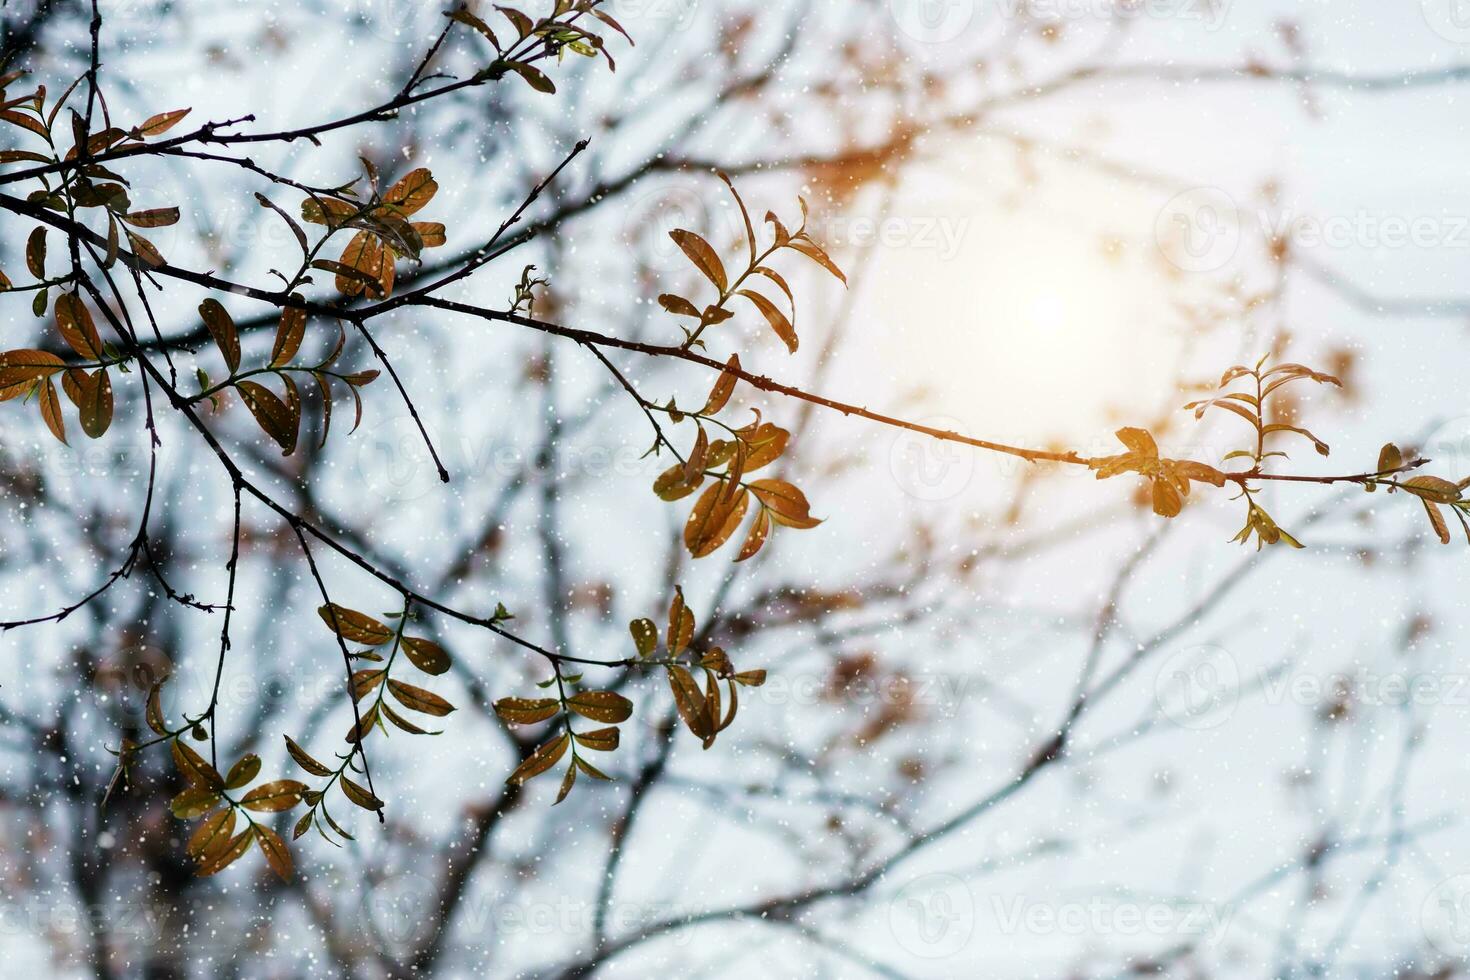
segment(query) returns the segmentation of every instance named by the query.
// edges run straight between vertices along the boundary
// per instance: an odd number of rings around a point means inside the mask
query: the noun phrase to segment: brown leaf
[[[726,483],[715,483],[708,488],[697,503],[686,524],[684,536],[686,546],[694,558],[704,557],[714,552],[731,537],[743,518],[751,496],[745,487],[738,487],[733,495],[722,493]]]
[[[165,133],[190,113],[190,107],[161,113],[150,116],[144,123],[137,127],[134,132],[144,137],[157,136]]]
[[[378,620],[365,614],[333,603],[319,607],[318,612],[325,624],[345,640],[373,645],[381,645],[393,639],[394,631]]]
[[[236,821],[234,808],[226,807],[206,819],[191,836],[186,848],[188,854],[201,863],[205,863],[219,856],[231,841]]]
[[[359,231],[350,241],[343,253],[337,270],[336,287],[343,295],[358,296],[368,291],[370,295],[384,298],[391,295],[395,274],[392,252],[384,248],[377,237],[366,231]]]
[[[247,827],[243,832],[232,839],[211,858],[202,862],[197,872],[199,877],[207,877],[216,874],[233,863],[246,853],[255,837],[254,827]]]
[[[737,562],[742,562],[752,557],[759,552],[768,538],[771,528],[770,512],[766,507],[761,507],[747,534],[746,538],[735,560]]]
[[[300,801],[301,795],[309,787],[295,780],[283,779],[262,784],[249,792],[240,801],[241,805],[247,809],[258,812],[282,812],[292,808]]]
[[[1440,506],[1429,498],[1421,498],[1431,524],[1442,544],[1451,544],[1451,535],[1446,521]]]
[[[595,751],[614,751],[620,743],[620,730],[614,727],[607,727],[587,732],[577,733],[574,737],[580,746]]]
[[[113,419],[114,403],[111,381],[106,369],[100,369],[90,374],[78,368],[67,371],[63,379],[63,387],[78,409],[79,421],[84,432],[89,438],[98,439],[106,433]]]
[[[223,355],[230,374],[236,373],[241,362],[241,347],[237,328],[231,316],[217,300],[209,298],[200,304],[199,311],[216,345]]]
[[[569,735],[563,733],[547,741],[540,746],[517,767],[507,779],[507,784],[522,784],[554,766],[565,753],[570,743]]]
[[[781,310],[764,295],[749,289],[740,289],[738,294],[751,301],[765,317],[772,328],[793,354],[798,349],[799,339],[792,324]]]
[[[263,824],[256,824],[255,829],[261,849],[272,871],[284,881],[290,881],[294,870],[291,856],[287,845],[283,839],[268,827]]]
[[[380,685],[387,676],[386,670],[379,668],[371,668],[354,672],[351,679],[350,694],[354,702],[359,702]]]
[[[55,386],[51,379],[46,379],[39,388],[38,408],[43,420],[55,438],[65,445],[67,442],[60,400]]]
[[[383,807],[383,802],[366,789],[344,776],[339,781],[345,796],[356,805],[370,811],[380,811]]]
[[[737,372],[741,369],[738,354],[732,354],[727,362],[726,369],[714,385],[701,414],[711,416],[719,413],[726,406],[734,391],[738,379]]]
[[[419,168],[410,172],[393,185],[384,196],[384,201],[405,216],[411,215],[420,210],[431,201],[438,191],[438,185],[428,168]]]
[[[135,227],[145,228],[166,227],[179,222],[180,212],[176,206],[132,212],[126,215],[121,219]]]
[[[554,94],[556,90],[555,84],[542,72],[533,66],[522,62],[507,62],[505,67],[515,72],[527,82],[533,89],[548,94]]]
[[[225,778],[225,788],[232,790],[240,788],[251,782],[261,772],[262,762],[258,755],[249,752],[236,762],[229,770]]]
[[[629,628],[639,656],[645,658],[651,655],[657,647],[658,633],[656,624],[650,618],[641,618],[630,621]]]
[[[692,733],[703,740],[712,733],[708,730],[704,696],[697,683],[687,669],[677,664],[667,668],[671,688],[678,712]]]
[[[427,639],[405,636],[401,642],[405,654],[413,665],[423,672],[435,676],[443,674],[450,668],[451,662],[449,655],[441,646]]]
[[[728,280],[723,264],[716,251],[704,238],[693,232],[681,228],[670,231],[670,236],[692,262],[716,287],[723,295],[728,287]]]
[[[390,691],[404,707],[437,717],[445,716],[455,710],[452,704],[438,695],[424,689],[395,680],[391,679],[387,683]]]
[[[192,786],[174,797],[170,804],[171,811],[178,819],[189,820],[202,816],[214,808],[220,801],[220,794],[215,790],[200,786]]]
[[[578,769],[574,764],[568,767],[556,797],[553,802],[553,806],[557,805],[566,798],[574,784]]]
[[[278,367],[288,364],[299,350],[304,336],[307,314],[303,309],[287,308],[283,312],[277,327],[270,363],[270,367]]]
[[[154,245],[147,239],[131,231],[125,229],[128,240],[135,255],[146,264],[154,268],[160,268],[166,264],[166,260]]]
[[[288,752],[301,768],[312,775],[320,777],[328,777],[332,775],[332,771],[314,758],[290,738],[286,735],[285,739]]]
[[[30,234],[28,238],[25,253],[27,268],[37,280],[45,278],[46,242],[46,228],[37,226]]]
[[[570,710],[591,720],[608,724],[616,724],[625,721],[631,716],[633,705],[626,697],[611,691],[583,691],[575,694],[567,700],[567,705]]]
[[[659,296],[658,301],[665,310],[676,315],[681,315],[701,319],[699,311],[688,299],[677,295],[665,293]]]
[[[494,703],[494,710],[506,723],[516,725],[528,725],[543,722],[557,715],[560,711],[560,702],[552,698],[527,699],[522,698],[502,698]]]
[[[93,360],[101,360],[104,356],[102,343],[91,314],[79,296],[73,293],[62,293],[56,299],[54,312],[59,332],[68,345],[81,356]]]
[[[846,276],[822,248],[809,238],[805,237],[793,238],[789,243],[789,247],[805,255],[824,268],[846,286],[847,282]]]
[[[65,368],[64,362],[58,357],[45,351],[22,349],[17,349],[0,354],[0,401],[10,400],[25,395],[30,392],[37,382],[47,378]]]
[[[677,656],[687,648],[692,639],[696,624],[692,611],[686,606],[681,587],[676,587],[674,597],[671,601],[666,638],[666,643],[670,656]]]
[[[291,406],[262,385],[248,380],[236,382],[236,388],[245,404],[265,434],[282,447],[283,455],[291,455],[295,450],[299,433],[300,414],[299,403],[294,412]]]
[[[1164,479],[1153,479],[1152,484],[1152,503],[1153,511],[1160,516],[1167,518],[1173,518],[1181,512],[1183,504],[1183,499],[1179,491],[1168,481]]]
[[[215,769],[194,750],[180,739],[176,738],[171,741],[171,750],[175,764],[188,781],[194,784],[217,792],[223,788],[224,781]]]
[[[816,527],[821,521],[810,516],[808,501],[801,490],[788,482],[775,479],[763,479],[750,483],[750,490],[770,512],[775,522],[792,528],[805,529]]]

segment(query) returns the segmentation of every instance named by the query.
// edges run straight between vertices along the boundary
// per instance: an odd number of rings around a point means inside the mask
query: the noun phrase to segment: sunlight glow
[[[969,184],[942,172],[892,209],[916,229],[910,243],[895,235],[880,247],[871,281],[880,284],[876,305],[883,325],[879,364],[900,384],[921,382],[931,395],[924,403],[992,437],[1037,443],[1055,439],[1075,443],[1105,436],[1119,415],[1140,417],[1155,411],[1172,395],[1157,379],[1167,377],[1180,351],[1179,323],[1171,308],[1181,286],[1166,275],[1151,234],[1155,217],[1153,195],[1093,178],[1083,181],[1058,168],[1027,193],[1035,198],[1024,211],[1005,206],[1005,191]],[[923,222],[941,222],[938,247],[924,248]]]

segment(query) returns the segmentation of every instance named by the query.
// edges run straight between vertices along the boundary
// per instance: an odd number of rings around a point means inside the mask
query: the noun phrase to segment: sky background
[[[929,759],[936,775],[903,799],[921,827],[945,821],[1003,782],[1058,722],[1117,569],[1141,554],[1099,656],[1102,675],[1150,652],[1077,732],[1072,760],[984,818],[897,865],[868,893],[818,920],[827,939],[910,977],[1107,977],[1187,943],[1178,975],[1253,977],[1314,958],[1326,976],[1382,976],[1395,963],[1462,966],[1470,949],[1470,849],[1463,834],[1470,711],[1465,542],[1439,547],[1414,500],[1319,487],[1267,489],[1261,499],[1307,550],[1239,548],[1240,502],[1208,492],[1170,524],[1130,504],[1133,486],[931,442],[830,413],[815,418],[797,465],[823,527],[782,537],[772,576],[821,591],[892,566],[917,525],[933,543],[936,570],[992,548],[1015,554],[971,579],[921,575],[904,585],[921,621],[869,617],[871,649],[924,687],[924,729],[861,749],[832,749],[843,719],[873,713],[877,703],[816,704],[831,663],[811,632],[752,639],[746,657],[773,672],[721,749],[677,755],[673,769],[687,781],[758,780],[781,770],[771,745],[820,758],[841,791],[878,792],[904,757]],[[1470,64],[1470,13],[1441,0],[1148,4],[1121,38],[1108,32],[1101,2],[1058,3],[1056,41],[1025,40],[1018,68],[998,67],[983,84],[1013,92],[1081,65],[1142,66],[994,108],[973,126],[925,132],[942,105],[914,104],[920,152],[890,190],[873,186],[828,202],[817,175],[754,175],[741,184],[753,209],[795,216],[797,192],[821,203],[813,226],[853,275],[849,294],[806,270],[793,279],[811,333],[793,358],[756,329],[730,335],[752,370],[810,380],[829,396],[1000,442],[1114,453],[1118,426],[1169,420],[1165,453],[1217,464],[1244,441],[1238,419],[1195,420],[1180,408],[1236,361],[1252,363],[1284,335],[1284,358],[1344,373],[1345,389],[1303,389],[1303,421],[1332,445],[1331,458],[1293,450],[1293,473],[1368,472],[1384,441],[1421,446],[1439,476],[1470,476],[1470,399],[1464,385],[1470,233],[1466,84],[1338,84]],[[600,367],[571,349],[556,355],[553,392],[544,399],[515,380],[539,342],[414,314],[386,318],[385,341],[428,351],[404,371],[457,481],[442,490],[387,389],[316,474],[324,497],[417,575],[440,567],[458,532],[535,453],[535,420],[591,411],[599,421],[570,438],[558,473],[581,480],[562,510],[572,580],[618,584],[615,612],[569,623],[573,645],[622,657],[627,619],[661,607],[657,568],[673,518],[646,490],[664,463],[639,459],[649,434],[634,406],[599,395]],[[191,104],[198,120],[258,113],[273,129],[308,123],[392,92],[438,23],[437,6],[388,2],[274,4],[181,0],[167,16],[137,0],[105,4],[128,82],[112,99],[119,116]],[[515,105],[542,120],[543,139],[519,141],[502,122],[428,120],[402,166],[431,166],[443,186],[431,218],[450,223],[450,250],[484,238],[528,181],[589,134],[596,166],[616,174],[656,148],[698,86],[662,69],[709,48],[710,0],[619,0],[610,6],[640,44],[619,54],[618,84],[589,85],[576,107],[519,93]],[[619,910],[696,910],[820,883],[838,869],[820,818],[793,817],[785,837],[688,787],[658,801],[619,899]],[[636,188],[523,259],[551,272],[564,322],[670,338],[639,278],[690,283],[662,232],[693,222],[733,241],[735,216],[708,175],[672,174]],[[135,186],[137,206],[216,199],[155,240],[172,260],[259,282],[286,240],[231,174],[198,177],[162,169]],[[496,975],[526,975],[577,953],[579,925],[505,923],[505,912],[545,911],[595,885],[597,862],[563,861],[529,883],[487,873],[458,932],[466,958],[493,948]],[[601,976],[847,976],[854,967],[784,933],[735,922],[688,931],[614,961]],[[956,73],[1018,26],[1014,3],[885,0],[863,4],[860,39],[896,51],[905,69]],[[467,756],[446,738],[418,755],[384,753],[428,840],[452,832],[457,805],[497,786],[512,762],[502,744]],[[142,454],[125,433],[85,463],[45,456],[7,420],[0,446],[50,473],[61,508],[107,484],[119,516],[135,512]],[[223,541],[229,497],[211,464],[178,439],[165,446],[170,499],[199,543]],[[513,816],[496,845],[508,868],[605,817],[607,802],[591,794],[548,813],[543,799]],[[0,700],[48,702],[69,682],[30,665],[64,656],[68,633],[0,638]],[[306,182],[349,173],[354,152],[397,146],[387,130],[324,146],[261,147],[259,158]],[[363,907],[394,917],[422,884],[399,851],[369,841],[344,860],[378,882]],[[544,555],[531,546],[498,557],[494,583],[470,583],[465,601],[531,605]],[[772,148],[772,136],[725,113],[696,123],[685,143],[735,163]],[[509,688],[531,677],[472,634],[452,633],[477,676]],[[7,572],[4,610],[67,595],[90,575],[61,565],[71,587]],[[301,624],[309,595],[277,611],[264,604],[278,573],[262,567],[243,578],[262,619]],[[504,305],[522,262],[492,267],[460,290],[465,300]],[[61,976],[40,936],[18,929],[16,971]],[[1244,76],[1188,80],[1251,62],[1334,77],[1301,83]],[[1320,840],[1349,841],[1319,878],[1296,873],[1302,857]],[[853,11],[816,2],[797,23],[819,39]],[[712,596],[728,569],[717,558],[682,579],[689,595]],[[161,319],[183,325],[199,298],[184,291],[158,302]],[[1337,678],[1355,678],[1340,724],[1320,721]],[[199,690],[214,661],[179,657],[181,691]],[[792,89],[821,81],[820,57],[788,64]],[[884,817],[862,828],[885,854],[903,834]],[[461,713],[459,738],[491,745],[490,722]],[[535,530],[534,502],[506,517],[510,540]],[[644,120],[608,136],[597,121],[633,106]],[[376,609],[370,587],[343,580],[341,602]],[[720,833],[711,844],[684,833],[714,809]],[[670,376],[631,362],[634,380],[669,392]],[[278,655],[297,665],[308,649],[287,626]],[[1284,272],[1267,247],[1280,228],[1293,245]],[[1014,521],[1003,517],[1019,480],[1031,480]],[[792,418],[791,404],[757,397],[750,404]],[[831,121],[797,117],[818,143]],[[525,628],[543,635],[551,625],[531,608]],[[734,585],[735,602],[755,594],[760,579]],[[305,684],[285,714],[315,703]],[[565,194],[589,185],[574,167]],[[1421,685],[1405,706],[1398,684]]]

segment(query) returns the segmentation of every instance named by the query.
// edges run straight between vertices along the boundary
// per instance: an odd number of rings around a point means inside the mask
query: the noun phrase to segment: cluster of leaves
[[[792,483],[778,478],[746,479],[752,473],[778,461],[788,446],[790,432],[772,423],[762,421],[758,411],[751,423],[737,429],[715,418],[728,402],[735,387],[739,365],[738,356],[732,356],[702,408],[694,412],[681,411],[673,401],[663,408],[675,425],[691,419],[698,433],[688,455],[659,475],[652,489],[662,499],[673,503],[705,487],[686,520],[683,537],[688,552],[697,559],[713,553],[735,534],[754,501],[756,511],[735,561],[744,561],[760,551],[776,524],[802,530],[816,527],[821,521],[811,516],[809,503],[803,492]],[[710,439],[708,425],[720,427],[729,438]]]
[[[190,113],[188,108],[160,112],[133,127],[123,128],[110,123],[105,100],[101,100],[102,128],[90,132],[86,118],[74,109],[67,110],[71,145],[63,151],[67,130],[58,130],[58,119],[63,108],[86,76],[78,77],[48,109],[46,87],[42,84],[29,94],[11,98],[6,89],[27,74],[17,70],[0,78],[0,120],[45,142],[46,152],[23,149],[0,150],[0,165],[25,162],[47,165],[136,148],[172,129]],[[107,219],[105,269],[118,259],[124,235],[134,256],[153,268],[166,262],[157,248],[145,237],[132,229],[162,228],[177,223],[180,215],[177,206],[132,211],[127,178],[96,162],[65,170],[55,181],[51,175],[39,175],[42,186],[29,195],[28,201],[73,219],[89,209],[98,209]],[[32,231],[26,251],[26,263],[39,291],[32,308],[39,317],[47,307],[45,269],[44,226]],[[0,288],[14,289],[9,279],[0,272]]]
[[[736,533],[754,501],[756,509],[735,561],[743,561],[760,552],[775,525],[801,529],[815,528],[822,521],[812,517],[805,493],[790,482],[778,478],[744,479],[750,474],[779,460],[787,447],[791,433],[775,424],[763,421],[757,410],[753,421],[736,429],[716,417],[729,403],[741,374],[739,355],[732,355],[701,408],[693,412],[680,409],[672,399],[665,406],[645,406],[667,415],[675,425],[692,419],[697,433],[687,456],[681,456],[660,432],[651,451],[657,453],[665,443],[681,460],[658,476],[653,491],[664,501],[674,502],[705,488],[687,519],[683,537],[688,553],[697,558],[714,553]],[[753,304],[792,353],[798,348],[794,295],[786,279],[766,263],[777,251],[788,250],[804,254],[846,284],[845,276],[819,244],[807,233],[808,211],[804,199],[801,203],[803,222],[794,234],[770,211],[765,217],[775,230],[772,243],[762,251],[748,209],[728,177],[720,173],[743,218],[749,257],[743,272],[731,279],[717,251],[698,233],[678,228],[669,234],[704,277],[719,291],[715,301],[699,310],[691,300],[676,294],[662,294],[659,302],[669,312],[698,321],[693,331],[684,326],[685,349],[704,345],[702,331],[735,316],[728,304],[737,296]],[[756,276],[774,283],[787,298],[792,311],[789,316],[771,298],[744,284]],[[723,431],[728,438],[710,438],[709,426]]]
[[[1451,533],[1441,507],[1449,507],[1458,519],[1470,543],[1470,522],[1466,519],[1470,511],[1470,500],[1465,499],[1464,493],[1470,486],[1470,476],[1456,482],[1428,474],[1404,478],[1394,478],[1418,463],[1406,463],[1403,452],[1393,442],[1382,447],[1374,477],[1365,481],[1365,491],[1374,493],[1381,484],[1391,494],[1400,489],[1418,498],[1422,503],[1431,526],[1442,544],[1451,543]]]
[[[161,706],[162,681],[151,689],[146,703],[145,722],[157,737],[140,745],[125,741],[118,754],[121,774],[125,775],[140,751],[157,744],[169,743],[172,759],[188,786],[170,801],[171,812],[182,821],[201,821],[185,845],[201,877],[216,874],[249,852],[256,843],[270,868],[285,881],[291,879],[294,863],[284,838],[254,815],[286,813],[295,808],[310,792],[307,786],[297,780],[281,779],[263,782],[249,788],[263,769],[261,759],[251,752],[240,757],[223,775],[184,739],[186,735],[201,743],[209,738],[204,726],[209,717],[188,718],[177,728],[170,727]]]
[[[614,18],[599,6],[600,0],[558,0],[551,15],[539,21],[514,8],[495,5],[516,33],[516,42],[506,47],[488,22],[463,6],[447,14],[451,19],[475,30],[491,44],[498,57],[480,73],[485,78],[497,78],[508,72],[517,74],[536,90],[548,94],[556,93],[555,83],[542,72],[519,55],[528,39],[543,44],[560,59],[567,50],[585,57],[604,56],[611,70],[616,71],[616,63],[601,36],[575,23],[580,16],[589,14],[619,33],[632,44],[632,38]]]
[[[312,248],[306,248],[306,236],[294,222],[286,218],[296,232],[310,267],[334,274],[337,291],[351,297],[387,298],[392,294],[396,278],[396,259],[403,258],[418,262],[424,249],[445,245],[447,228],[441,223],[408,220],[434,199],[439,187],[428,168],[416,168],[382,192],[377,168],[364,158],[364,176],[334,190],[337,196],[313,195],[302,202],[301,215],[305,221],[327,227],[327,235]],[[337,260],[315,258],[331,236],[347,228],[356,231]],[[367,198],[363,200],[356,186],[362,178],[367,182]],[[292,284],[311,282],[310,278],[300,274]]]
[[[1096,472],[1096,479],[1106,479],[1128,471],[1138,473],[1151,483],[1153,509],[1156,514],[1168,518],[1177,517],[1190,493],[1191,481],[1222,487],[1226,480],[1225,474],[1209,465],[1192,461],[1162,458],[1154,437],[1146,430],[1134,427],[1123,427],[1115,435],[1128,449],[1127,453],[1090,460],[1090,465]]]
[[[1342,383],[1338,378],[1295,363],[1285,363],[1265,368],[1269,355],[1265,355],[1253,367],[1234,365],[1223,374],[1218,386],[1220,393],[1213,397],[1186,404],[1185,409],[1194,411],[1196,419],[1201,419],[1211,409],[1231,412],[1250,424],[1256,435],[1255,448],[1234,450],[1224,457],[1225,462],[1238,458],[1250,459],[1256,469],[1271,457],[1290,458],[1285,451],[1267,449],[1267,443],[1277,434],[1293,434],[1309,441],[1317,453],[1324,457],[1330,455],[1330,447],[1311,432],[1301,427],[1281,421],[1267,421],[1268,402],[1276,392],[1295,381],[1305,380],[1342,387]],[[1232,385],[1243,379],[1246,383],[1246,391],[1229,391]]]
[[[1218,386],[1220,395],[1190,403],[1184,408],[1194,411],[1197,420],[1211,410],[1227,411],[1245,420],[1256,433],[1253,448],[1237,449],[1225,455],[1224,460],[1249,459],[1255,474],[1272,458],[1290,459],[1288,452],[1267,448],[1277,436],[1292,435],[1308,441],[1320,456],[1330,456],[1330,447],[1309,430],[1285,421],[1267,419],[1272,396],[1288,385],[1301,380],[1343,387],[1340,379],[1296,363],[1283,363],[1266,368],[1269,355],[1263,355],[1254,366],[1236,365],[1224,372]],[[1247,502],[1246,523],[1232,540],[1246,545],[1254,534],[1259,548],[1280,543],[1300,549],[1303,545],[1276,522],[1255,497],[1255,492],[1246,481],[1241,481],[1241,495]],[[1230,391],[1231,385],[1245,381],[1245,390]]]
[[[715,645],[700,653],[692,649],[696,626],[695,618],[685,602],[681,587],[677,588],[669,609],[664,654],[658,657],[658,628],[651,619],[645,618],[632,621],[629,627],[641,664],[662,666],[666,672],[676,707],[681,718],[706,749],[710,748],[718,733],[733,724],[738,708],[737,686],[759,687],[765,683],[766,670],[760,669],[736,673],[726,652]],[[722,711],[720,681],[725,681],[728,691],[728,709]],[[702,670],[705,676],[705,686],[702,692],[691,670]]]
[[[1129,452],[1087,461],[1099,480],[1134,471],[1151,481],[1153,512],[1169,519],[1179,514],[1189,494],[1192,481],[1223,487],[1227,481],[1238,482],[1247,505],[1246,525],[1232,540],[1245,543],[1255,534],[1259,546],[1282,543],[1298,549],[1302,547],[1295,537],[1280,527],[1256,498],[1250,479],[1261,475],[1263,467],[1270,458],[1289,458],[1288,453],[1270,447],[1274,438],[1290,434],[1309,441],[1320,456],[1330,455],[1330,447],[1307,429],[1267,416],[1271,397],[1282,388],[1300,379],[1341,387],[1340,379],[1293,362],[1267,367],[1268,354],[1251,367],[1236,364],[1223,373],[1216,395],[1184,405],[1199,421],[1210,410],[1225,411],[1247,421],[1255,435],[1254,447],[1230,451],[1223,460],[1248,459],[1252,466],[1246,473],[1228,473],[1201,462],[1161,458],[1154,437],[1144,429],[1129,427],[1118,430],[1117,435]],[[1245,390],[1230,390],[1240,381],[1246,382]]]
[[[743,220],[749,257],[746,267],[732,279],[717,251],[705,238],[690,230],[674,228],[669,235],[697,269],[719,291],[716,299],[701,310],[692,300],[669,292],[658,297],[660,304],[670,313],[697,321],[694,330],[680,325],[686,336],[685,347],[704,346],[700,336],[708,327],[725,322],[735,315],[728,305],[737,296],[746,300],[762,314],[772,329],[793,354],[800,343],[795,326],[795,299],[787,279],[767,264],[777,253],[786,250],[800,253],[818,264],[846,285],[846,276],[806,230],[810,214],[805,200],[801,198],[802,223],[793,234],[773,212],[767,212],[765,219],[773,228],[773,242],[761,250],[749,211],[728,177],[720,172],[720,177],[733,195]],[[792,312],[788,315],[766,295],[745,285],[754,277],[762,277],[775,285],[786,297]]]
[[[66,428],[54,378],[60,376],[62,390],[77,409],[79,425],[88,437],[95,439],[105,434],[113,420],[114,400],[109,367],[127,370],[124,360],[113,346],[102,342],[90,311],[77,293],[63,292],[57,296],[54,308],[55,326],[62,340],[86,362],[70,365],[54,354],[39,349],[21,349],[0,353],[0,401],[34,398],[41,416],[51,433],[63,444],[67,444]]]
[[[336,786],[351,804],[378,814],[385,805],[371,790],[351,778],[347,772],[364,773],[358,764],[365,752],[363,744],[375,728],[389,737],[389,725],[411,735],[437,735],[399,712],[405,710],[432,717],[445,717],[456,707],[438,694],[390,675],[402,657],[426,675],[439,676],[448,671],[453,660],[445,649],[431,639],[406,633],[412,614],[410,608],[384,617],[396,621],[394,627],[373,616],[331,602],[318,608],[321,619],[343,644],[361,644],[364,648],[349,654],[351,662],[373,664],[353,671],[349,690],[354,707],[354,722],[345,735],[346,749],[336,754],[337,766],[324,765],[288,736],[285,740],[289,756],[308,774],[328,781],[320,787],[302,794],[310,808],[297,823],[292,836],[299,838],[315,826],[321,836],[333,844],[338,843],[327,830],[349,840],[355,839],[334,820],[327,807],[328,792]],[[398,704],[397,710],[386,697],[389,693]]]
[[[551,769],[565,756],[571,756],[553,806],[568,796],[580,772],[600,781],[611,778],[589,762],[582,750],[612,752],[620,745],[620,729],[613,727],[631,718],[633,703],[614,690],[575,690],[583,675],[564,673],[559,661],[554,661],[554,675],[536,685],[543,690],[555,689],[555,696],[532,698],[506,697],[495,702],[496,713],[507,725],[526,726],[555,721],[561,731],[542,742],[508,777],[507,783],[520,785]],[[665,668],[678,714],[707,750],[717,735],[734,721],[738,705],[737,685],[757,687],[765,682],[765,670],[736,673],[726,653],[716,646],[701,654],[692,650],[696,620],[684,601],[682,589],[676,589],[669,612],[665,654],[658,657],[658,628],[650,618],[637,619],[629,623],[638,658],[626,662],[629,666]],[[579,731],[572,726],[578,716],[606,727]],[[704,670],[706,687],[702,690],[690,670]],[[728,710],[722,709],[721,681],[728,686]]]
[[[333,401],[331,381],[340,382],[353,397],[355,412],[354,431],[361,421],[363,409],[359,389],[371,384],[380,374],[375,369],[346,374],[332,369],[345,347],[346,334],[339,323],[337,341],[324,358],[307,366],[295,362],[306,334],[308,316],[304,309],[289,306],[282,312],[268,363],[260,367],[242,371],[242,349],[237,326],[223,305],[211,297],[199,305],[200,316],[224,360],[227,376],[215,384],[203,368],[198,369],[199,392],[192,401],[209,400],[216,412],[221,408],[223,394],[233,389],[264,432],[289,455],[296,451],[302,414],[302,394],[293,375],[305,375],[315,382],[321,400],[323,415],[321,441],[324,445],[330,430]],[[273,375],[284,385],[284,398],[254,379]],[[292,300],[302,301],[298,293]]]

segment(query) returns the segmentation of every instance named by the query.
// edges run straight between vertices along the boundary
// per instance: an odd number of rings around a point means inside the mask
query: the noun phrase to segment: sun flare
[[[1116,417],[1153,412],[1170,393],[1162,382],[1179,353],[1178,325],[1170,310],[1178,289],[1165,274],[1151,236],[1154,217],[1145,194],[1096,180],[1067,179],[1064,174],[1032,191],[1044,206],[1017,211],[993,190],[940,179],[893,207],[893,214],[936,215],[945,227],[925,238],[921,218],[909,218],[914,230],[909,242],[896,234],[880,245],[873,282],[880,283],[876,314],[883,322],[880,362],[896,377],[922,380],[934,410],[983,430],[1030,444],[1054,439],[1073,443],[1098,437]]]

